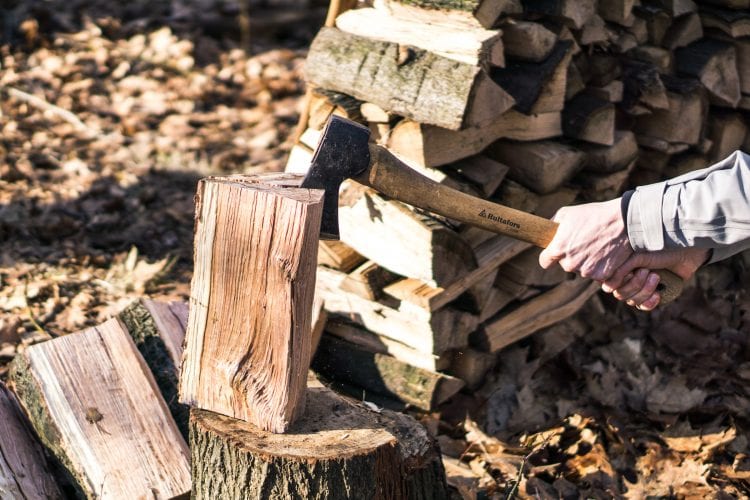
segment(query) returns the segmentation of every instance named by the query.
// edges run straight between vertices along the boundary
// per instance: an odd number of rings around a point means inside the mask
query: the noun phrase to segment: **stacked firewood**
[[[323,28],[312,43],[306,65],[310,97],[307,127],[289,158],[288,171],[305,171],[327,119],[335,113],[369,126],[373,138],[411,166],[435,180],[465,192],[548,218],[563,205],[614,198],[631,185],[647,183],[705,166],[748,144],[744,110],[750,110],[750,19],[747,0],[715,0],[697,3],[690,0],[557,0],[544,2],[504,0],[457,2],[379,0],[374,6],[345,11],[336,18],[336,26]],[[319,253],[318,287],[332,316],[313,364],[319,371],[367,396],[380,395],[429,410],[466,386],[477,386],[493,365],[495,351],[573,315],[597,290],[597,285],[555,269],[544,271],[536,264],[540,248],[424,212],[352,183],[342,188],[340,207],[341,242],[322,242]]]

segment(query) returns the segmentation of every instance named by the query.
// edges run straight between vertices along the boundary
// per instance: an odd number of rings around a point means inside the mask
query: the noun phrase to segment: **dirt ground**
[[[196,181],[203,175],[282,170],[304,93],[302,70],[307,45],[320,24],[320,7],[303,7],[299,21],[276,30],[268,8],[261,6],[250,13],[262,19],[243,32],[241,9],[229,0],[120,2],[75,1],[66,2],[32,1],[2,12],[5,33],[0,50],[0,365],[4,373],[8,361],[26,345],[100,323],[140,295],[186,300],[192,265],[193,198]],[[499,364],[482,388],[459,396],[434,415],[417,415],[438,437],[457,498],[742,498],[750,496],[748,446],[750,301],[742,286],[748,282],[749,259],[743,255],[703,270],[676,303],[652,314],[629,311],[600,295],[571,320],[502,351]]]

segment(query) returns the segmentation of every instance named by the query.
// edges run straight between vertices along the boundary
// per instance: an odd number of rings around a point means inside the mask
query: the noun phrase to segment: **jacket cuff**
[[[664,249],[664,234],[662,214],[662,204],[664,191],[666,187],[666,181],[638,187],[630,198],[627,211],[626,227],[629,241],[634,251],[659,251]]]

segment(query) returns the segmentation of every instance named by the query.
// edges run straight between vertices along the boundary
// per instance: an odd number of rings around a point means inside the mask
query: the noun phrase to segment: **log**
[[[615,80],[602,87],[590,87],[586,89],[589,94],[597,98],[613,103],[618,103],[623,100],[624,90],[624,83],[620,80]]]
[[[508,59],[504,68],[492,68],[489,74],[494,82],[515,99],[515,109],[528,115],[533,112],[560,111],[540,109],[534,110],[534,106],[543,94],[544,86],[555,76],[562,72],[563,78],[567,75],[567,65],[570,61],[571,41],[560,41],[554,47],[548,57],[539,63],[518,59]],[[564,84],[563,91],[556,93],[564,95]]]
[[[492,124],[482,127],[474,127],[459,131],[455,131],[407,120],[400,122],[392,131],[387,143],[389,149],[416,164],[429,167],[445,165],[479,153],[497,139],[506,138],[524,141],[530,141],[556,137],[562,135],[561,122],[561,113],[555,112],[528,116],[513,110],[497,117]]]
[[[500,26],[502,33],[502,38],[506,57],[540,63],[548,58],[556,44],[557,40],[557,35],[540,23],[520,20],[508,19]]]
[[[464,382],[448,375],[415,367],[388,355],[373,352],[334,336],[324,335],[312,365],[316,372],[328,379],[366,390],[397,401],[403,402],[425,411],[431,411],[454,395],[464,386]],[[361,392],[352,396],[363,396]]]
[[[122,322],[114,318],[99,326],[31,346],[15,358],[11,371],[11,380],[15,391],[42,443],[58,459],[81,496],[88,498],[172,498],[189,493],[191,488],[189,451],[172,418],[153,377]]]
[[[337,240],[320,240],[318,248],[318,256],[317,263],[346,273],[350,272],[366,261],[366,258],[344,243]]]
[[[23,414],[14,395],[0,381],[0,495],[4,498],[62,500],[64,497],[40,444],[32,433],[27,419]]]
[[[259,427],[281,433],[303,412],[305,383],[311,354],[311,321],[319,231],[322,211],[322,192],[282,186],[291,177],[277,174],[268,176],[239,176],[206,178],[199,182],[196,198],[195,270],[191,286],[190,310],[180,382],[180,402],[256,423]]]
[[[445,286],[476,267],[476,261],[471,248],[462,240],[458,234],[444,223],[430,214],[415,211],[403,203],[387,199],[377,192],[348,182],[342,189],[339,208],[339,222],[342,241],[364,256],[396,274],[417,279],[436,286]]]
[[[687,46],[703,37],[703,28],[700,17],[697,13],[692,13],[674,19],[672,25],[668,28],[662,41],[663,46],[667,49],[672,51],[678,48]]]
[[[540,266],[538,260],[541,249],[534,247],[523,252],[507,262],[499,268],[496,283],[503,280],[509,280],[522,285],[537,287],[548,287],[557,285],[570,277],[560,266],[554,266],[549,269],[545,269]]]
[[[350,292],[341,290],[340,285],[346,275],[326,268],[318,268],[318,290],[325,302],[326,310],[333,316],[340,316],[364,327],[368,330],[379,335],[399,342],[421,352],[439,355],[448,350],[466,345],[468,336],[477,326],[477,320],[474,315],[449,307],[444,307],[432,312],[407,302],[389,301],[376,302],[368,300]]]
[[[615,172],[625,169],[635,158],[638,154],[638,147],[635,136],[630,130],[615,130],[614,144],[611,146],[605,146],[583,143],[577,145],[577,148],[584,153],[583,168],[585,171],[603,174]]]
[[[551,193],[559,188],[582,168],[583,154],[572,147],[558,142],[546,141],[531,143],[522,143],[502,140],[497,142],[487,149],[486,154],[509,166],[509,178],[521,183],[528,188],[543,194]]]
[[[702,39],[687,46],[676,50],[676,70],[683,74],[698,78],[708,92],[710,102],[715,105],[736,108],[740,98],[740,84],[737,63],[736,51],[731,44],[712,39]]]
[[[342,31],[360,37],[407,46],[413,46],[442,57],[473,66],[479,66],[486,70],[493,66],[503,66],[505,62],[502,37],[500,31],[471,26],[446,14],[429,23],[410,17],[402,17],[395,13],[390,15],[386,9],[362,8],[342,13],[336,20],[336,27]]]
[[[444,471],[437,446],[424,427],[407,415],[386,410],[373,411],[363,405],[344,398],[311,381],[306,413],[289,434],[268,433],[251,424],[207,411],[195,410],[191,412],[190,429],[193,470],[193,497],[197,500],[223,498],[298,498],[335,500],[363,497],[378,499],[401,498],[444,500],[449,498]]]
[[[367,261],[346,275],[340,285],[341,289],[358,295],[369,300],[377,300],[382,296],[383,288],[400,277],[383,268],[374,262]]]
[[[656,67],[646,63],[630,60],[623,65],[623,73],[624,93],[622,106],[625,111],[632,114],[639,114],[634,111],[640,106],[647,108],[647,113],[654,109],[669,109],[669,102],[666,88]]]
[[[444,170],[457,173],[461,178],[465,179],[477,187],[481,196],[486,198],[494,194],[504,179],[508,171],[507,166],[483,155],[476,155],[450,164],[444,167]]]
[[[500,318],[488,320],[484,325],[483,329],[477,332],[473,341],[490,352],[495,352],[541,329],[563,320],[576,312],[599,288],[599,283],[577,278],[562,283],[551,290],[540,295],[534,299],[523,304],[507,314],[501,314]]]
[[[630,26],[632,23],[632,10],[636,0],[599,0],[597,12],[604,20],[626,26]]]
[[[583,172],[576,177],[576,181],[582,188],[583,198],[587,201],[606,201],[617,197],[621,194],[628,183],[638,161],[634,159],[621,170],[614,172],[605,174],[589,172]]]
[[[664,9],[656,4],[644,3],[634,7],[633,12],[634,14],[645,21],[648,35],[648,43],[657,46],[662,45],[663,39],[672,21],[672,16]]]
[[[466,383],[467,388],[471,390],[479,388],[486,380],[487,373],[496,365],[497,359],[495,355],[467,347],[455,352],[453,360],[450,367],[449,372]]]
[[[338,317],[333,317],[325,327],[325,332],[346,341],[359,346],[363,349],[371,352],[387,355],[402,361],[412,366],[433,372],[448,369],[452,360],[452,350],[439,354],[427,353],[412,348],[398,341],[379,335],[345,319]]]
[[[178,401],[178,380],[183,351],[183,345],[188,317],[188,307],[186,303],[176,302],[160,302],[147,299],[141,299],[126,307],[118,316],[129,332],[150,370],[162,395],[167,403],[170,412],[184,438],[188,440],[188,430],[189,408]]]
[[[725,158],[735,151],[742,148],[748,129],[747,125],[741,113],[722,110],[715,107],[709,115],[706,125],[706,137],[712,142],[712,146],[708,154],[708,159],[709,163],[713,163]]]
[[[387,6],[390,10],[395,11],[402,15],[410,16],[417,20],[426,21],[434,19],[435,15],[447,12],[453,15],[457,13],[462,14],[469,22],[473,21],[481,26],[489,29],[495,26],[502,15],[522,14],[523,8],[520,0],[393,0],[387,2]]]
[[[634,48],[628,52],[628,56],[640,61],[651,64],[661,73],[668,74],[672,72],[673,61],[672,60],[672,52],[664,48],[647,45],[642,45]]]
[[[609,42],[611,34],[607,28],[604,20],[599,15],[594,14],[578,33],[577,40],[579,45],[584,46],[588,46],[596,44],[604,44]]]
[[[712,28],[720,30],[733,38],[737,38],[750,36],[750,14],[747,10],[750,6],[746,5],[743,7],[731,7],[728,9],[717,8],[706,6],[702,6],[700,13],[702,23],[705,28]],[[736,3],[748,4],[747,0],[741,0]]]
[[[581,29],[591,18],[596,13],[597,3],[595,0],[551,0],[542,2],[533,0],[523,0],[524,10],[525,14],[536,14],[548,16],[558,19],[563,22],[567,26],[574,29]]]
[[[567,103],[563,115],[563,132],[568,137],[593,143],[610,146],[614,144],[615,120],[615,109],[613,104],[581,92]]]
[[[305,67],[306,78],[312,84],[343,93],[376,104],[384,109],[420,122],[457,130],[468,127],[486,125],[499,113],[509,109],[514,103],[513,99],[477,66],[457,62],[421,49],[357,36],[332,28],[323,28],[312,41]]]
[[[660,6],[668,12],[674,18],[698,11],[697,5],[691,0],[657,0],[656,4]]]

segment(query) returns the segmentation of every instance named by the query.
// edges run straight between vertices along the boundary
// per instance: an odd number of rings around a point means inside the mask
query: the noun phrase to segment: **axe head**
[[[304,188],[324,190],[324,202],[321,226],[321,239],[339,240],[338,210],[338,199],[340,185],[345,179],[355,177],[366,171],[370,164],[369,142],[370,132],[368,128],[349,120],[333,115],[329,119],[326,125],[308,171],[301,185]]]

